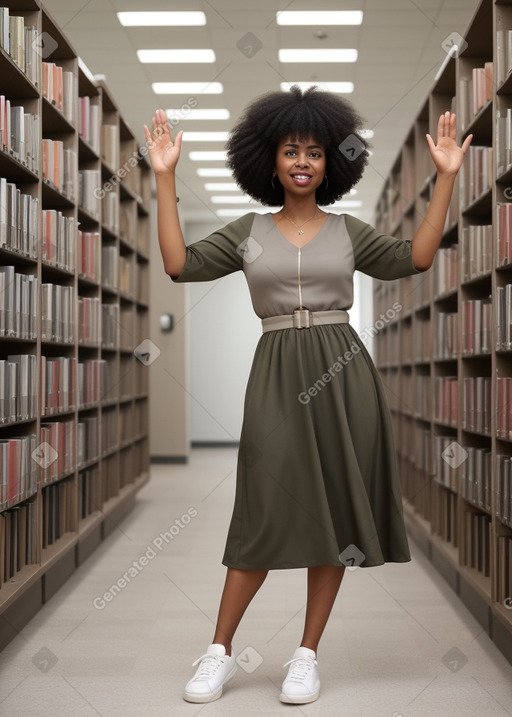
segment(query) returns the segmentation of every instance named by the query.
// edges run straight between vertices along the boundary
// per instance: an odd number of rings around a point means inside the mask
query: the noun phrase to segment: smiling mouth
[[[293,179],[304,180],[311,179],[311,175],[307,174],[297,173],[291,175]]]

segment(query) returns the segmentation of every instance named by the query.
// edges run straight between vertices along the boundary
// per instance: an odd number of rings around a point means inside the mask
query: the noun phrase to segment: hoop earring
[[[274,185],[274,180],[273,182],[275,175],[276,177],[276,172],[274,171],[273,175],[272,173],[271,181],[271,185],[274,190],[276,189]]]

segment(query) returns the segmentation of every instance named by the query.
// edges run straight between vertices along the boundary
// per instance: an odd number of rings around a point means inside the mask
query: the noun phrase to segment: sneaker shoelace
[[[204,654],[191,665],[194,666],[202,661],[198,672],[194,678],[195,680],[204,679],[209,679],[214,676],[215,673],[221,665],[223,661],[223,656],[217,655],[212,655]]]
[[[306,677],[313,665],[317,665],[317,661],[311,658],[301,657],[292,658],[292,659],[283,665],[284,668],[288,665],[293,664],[290,673],[286,679],[302,682]]]

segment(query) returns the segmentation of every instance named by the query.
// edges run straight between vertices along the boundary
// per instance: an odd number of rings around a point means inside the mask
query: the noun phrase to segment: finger
[[[162,109],[157,109],[157,114],[158,130],[159,134],[163,134],[164,132],[171,133],[169,128],[169,124],[167,121],[167,116]]]
[[[433,151],[435,150],[435,145],[433,140],[430,134],[426,134],[426,136],[427,142],[432,152]]]
[[[437,132],[437,139],[439,140],[440,137],[444,136],[444,126],[445,118],[444,114],[445,113],[441,114],[438,121]]]
[[[455,113],[450,113],[449,126],[449,134],[450,138],[456,140],[456,117]]]
[[[148,147],[152,147],[154,141],[153,137],[153,133],[155,129],[156,123],[155,124],[155,119],[153,116],[152,125],[152,130],[151,132],[147,126],[148,125],[144,125],[146,140]]]
[[[444,116],[444,135],[442,135],[446,137],[450,136],[450,113],[449,111],[445,111]]]
[[[462,150],[465,154],[467,151],[467,150],[469,147],[473,138],[473,134],[470,134],[465,140],[462,146]]]
[[[181,146],[183,135],[183,130],[180,130],[177,135],[174,142],[175,145],[179,152],[181,150]]]

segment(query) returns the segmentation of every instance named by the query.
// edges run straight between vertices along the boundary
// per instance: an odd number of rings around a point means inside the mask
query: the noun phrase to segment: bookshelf
[[[0,9],[0,355],[0,650],[8,643],[133,507],[136,493],[149,478],[148,369],[134,356],[134,349],[147,337],[149,326],[149,238],[150,164],[138,150],[135,135],[123,118],[103,76],[92,76],[47,10],[38,0],[13,0]]]
[[[382,190],[376,208],[375,224],[382,232],[410,239],[425,214],[435,181],[435,168],[424,136],[428,131],[435,139],[438,116],[447,109],[458,113],[458,144],[471,132],[475,137],[460,171],[440,247],[431,268],[423,274],[391,282],[375,281],[374,308],[376,315],[398,300],[404,308],[376,337],[376,363],[388,393],[396,443],[406,522],[412,536],[512,664],[512,337],[511,333],[512,277],[512,1],[481,0],[465,33],[465,49],[450,59],[425,98]]]

